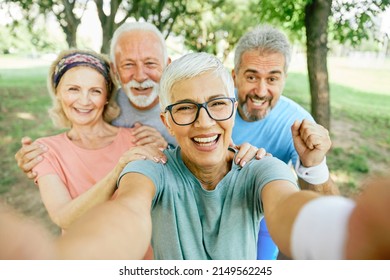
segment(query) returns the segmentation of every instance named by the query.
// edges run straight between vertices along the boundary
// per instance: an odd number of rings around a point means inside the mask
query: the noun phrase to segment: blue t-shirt
[[[292,162],[295,165],[298,155],[294,146],[291,131],[291,127],[295,120],[300,120],[307,119],[314,122],[314,120],[310,114],[302,107],[287,97],[281,96],[277,104],[263,120],[248,122],[243,120],[237,110],[232,136],[234,143],[238,145],[247,142],[259,148],[265,148],[265,150],[286,163]]]
[[[155,259],[256,259],[257,251],[256,247],[260,220],[263,216],[260,195],[264,185],[274,180],[288,180],[296,185],[296,180],[288,166],[274,157],[267,157],[259,161],[252,160],[242,168],[233,163],[230,171],[218,184],[215,189],[210,191],[203,189],[199,181],[188,169],[182,161],[180,147],[173,150],[165,150],[168,160],[165,165],[146,160],[130,162],[122,172],[118,180],[129,171],[143,174],[152,180],[156,189],[151,211],[153,228],[152,235],[152,245]]]
[[[176,139],[172,136],[171,136],[163,123],[160,118],[160,110],[159,103],[152,108],[147,110],[139,110],[131,105],[127,96],[123,90],[119,88],[117,98],[117,102],[121,110],[120,115],[115,119],[111,122],[115,126],[128,127],[133,127],[136,122],[152,127],[158,130],[164,138],[169,144],[176,145]]]

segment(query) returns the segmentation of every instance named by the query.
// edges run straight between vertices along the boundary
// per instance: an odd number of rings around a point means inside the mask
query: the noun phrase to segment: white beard
[[[142,108],[150,106],[156,99],[157,98],[159,93],[158,88],[158,84],[153,81],[149,79],[141,83],[135,82],[137,81],[132,80],[126,84],[123,85],[123,89],[125,92],[130,101],[138,107]],[[144,95],[136,95],[132,92],[132,88],[153,88],[152,92],[148,96]]]

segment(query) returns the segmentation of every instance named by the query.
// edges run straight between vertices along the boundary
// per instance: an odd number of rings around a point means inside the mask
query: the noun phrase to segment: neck
[[[100,148],[105,146],[111,143],[117,134],[118,132],[118,128],[111,125],[105,122],[101,122],[101,123],[93,125],[88,125],[84,126],[80,125],[73,126],[67,133],[68,138],[75,144],[83,148],[90,149]]]
[[[214,190],[217,185],[226,175],[230,171],[233,162],[234,154],[232,151],[229,151],[226,156],[226,159],[217,165],[207,166],[200,166],[190,163],[192,162],[186,161],[183,157],[183,161],[187,167],[194,175],[199,181],[204,189],[209,190]]]

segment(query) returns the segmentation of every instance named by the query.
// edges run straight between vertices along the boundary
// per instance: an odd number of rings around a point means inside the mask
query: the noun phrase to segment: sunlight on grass
[[[364,57],[336,57],[328,56],[328,66],[329,82],[333,84],[348,87],[350,91],[352,89],[368,93],[372,93],[390,95],[390,60],[388,57],[387,59],[379,57],[373,59],[369,59]],[[306,55],[302,53],[298,53],[293,55],[289,72],[292,73],[299,73],[307,75]]]
[[[28,120],[36,120],[35,115],[34,117],[31,113],[25,112],[18,112],[16,115],[18,118]]]

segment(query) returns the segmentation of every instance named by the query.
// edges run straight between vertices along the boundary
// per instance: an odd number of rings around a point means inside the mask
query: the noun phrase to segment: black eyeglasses
[[[234,108],[235,98],[225,97],[220,98],[216,98],[204,103],[197,103],[188,101],[184,101],[169,105],[165,108],[165,112],[169,111],[172,118],[175,124],[182,126],[189,125],[195,122],[199,115],[200,108],[204,108],[210,118],[216,121],[223,121],[229,119],[233,114]]]

